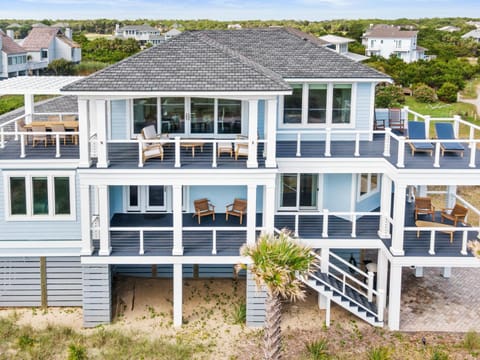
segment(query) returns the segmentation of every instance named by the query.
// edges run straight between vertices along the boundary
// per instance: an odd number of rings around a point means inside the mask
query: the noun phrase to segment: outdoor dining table
[[[200,148],[203,153],[203,149],[204,143],[202,142],[183,142],[185,143],[181,143],[181,147],[185,148],[186,149],[191,149],[192,153],[192,158],[196,157],[195,156],[195,148],[198,147]]]
[[[31,131],[32,130],[32,126],[44,126],[46,129],[51,131],[53,126],[58,125],[63,125],[65,129],[66,130],[70,130],[74,132],[78,132],[79,127],[79,123],[80,122],[71,120],[69,121],[35,121],[31,123],[27,124],[24,125],[24,127],[27,131]],[[73,136],[75,144],[79,143],[78,142],[78,136],[74,135],[76,136]]]

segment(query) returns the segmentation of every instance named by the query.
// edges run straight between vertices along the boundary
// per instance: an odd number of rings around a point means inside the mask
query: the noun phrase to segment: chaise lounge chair
[[[410,121],[408,124],[408,136],[410,140],[426,140],[425,123],[421,122],[414,121]],[[432,156],[434,148],[431,143],[421,142],[409,142],[410,148],[411,146],[412,156],[414,156],[415,152],[428,152]]]
[[[452,140],[456,139],[453,127],[451,123],[435,123],[435,129],[437,138],[443,140]],[[464,148],[462,144],[458,142],[453,142],[443,143],[440,144],[442,152],[443,157],[445,152],[451,152],[460,153],[462,158],[464,153]]]

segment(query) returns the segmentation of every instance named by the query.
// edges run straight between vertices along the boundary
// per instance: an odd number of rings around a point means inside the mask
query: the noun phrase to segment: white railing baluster
[[[355,145],[355,149],[354,156],[356,157],[360,156],[359,148],[360,144],[360,133],[357,132],[356,134]]]
[[[297,134],[297,142],[296,155],[297,157],[301,157],[301,134],[299,131]]]
[[[461,117],[459,115],[455,115],[453,116],[454,120],[454,125],[453,123],[454,130],[454,134],[457,139],[459,136],[459,129]]]
[[[325,147],[325,154],[324,152],[325,157],[330,157],[331,155],[331,128],[326,128],[326,132]]]
[[[327,209],[323,209],[323,222],[322,237],[327,238],[328,236],[328,224],[329,210]]]
[[[472,127],[470,127],[469,136],[469,146],[470,148],[475,147],[475,143],[471,141],[474,140],[474,135],[475,129]]]
[[[368,272],[367,285],[368,286],[367,293],[367,297],[369,302],[372,302],[373,298],[373,292],[374,280],[374,276],[375,276],[373,272]]]
[[[431,117],[428,115],[427,114],[424,118],[425,131],[426,137],[424,138],[429,139],[430,137],[430,125]]]
[[[435,243],[435,230],[431,230],[430,237],[430,243],[429,254],[431,255],[435,255],[435,249],[434,251]]]
[[[176,136],[178,137],[175,137],[175,163],[174,167],[177,168],[181,167],[180,156],[180,137]]]
[[[476,146],[474,142],[471,142],[470,145],[470,156],[469,167],[471,168],[475,168],[476,166],[475,161],[476,163]]]
[[[468,233],[468,230],[464,230],[463,233],[462,242],[462,246],[461,253],[462,255],[466,255],[468,254],[467,251]]]
[[[216,255],[217,253],[217,233],[215,229],[212,232],[212,255]]]
[[[2,148],[2,150],[5,146],[5,144],[4,129],[2,126],[0,134],[0,148]]]
[[[387,127],[385,130],[384,145],[384,149],[383,156],[386,157],[390,157],[391,155],[390,151],[391,149],[391,128]]]
[[[14,140],[17,141],[18,141],[18,122],[16,121],[14,121],[14,126],[15,136]]]
[[[440,142],[436,142],[435,145],[435,157],[433,166],[437,168],[441,167],[440,166],[440,162],[439,164],[440,158]]]
[[[404,163],[405,149],[405,137],[403,136],[399,136],[398,139],[398,152],[397,163],[397,167],[403,168],[405,167]]]
[[[213,156],[212,167],[215,168],[217,167],[217,145],[216,141],[213,141],[212,146]]]
[[[61,156],[60,151],[60,137],[59,133],[57,133],[55,134],[56,148],[56,153],[55,157],[58,158],[62,157]]]
[[[355,238],[356,236],[356,230],[357,220],[355,214],[352,214],[351,220],[352,222],[352,228],[351,237]]]
[[[140,139],[138,139],[138,154],[139,158],[138,163],[138,167],[143,167],[143,141]]]
[[[140,240],[140,244],[139,255],[144,255],[144,230],[142,229],[141,228],[139,232]]]
[[[298,229],[299,227],[299,217],[298,213],[296,214],[295,215],[295,229],[294,233],[297,238],[299,235]]]
[[[21,152],[20,156],[21,158],[25,158],[26,157],[25,150],[25,135],[22,133],[20,136],[20,144]]]

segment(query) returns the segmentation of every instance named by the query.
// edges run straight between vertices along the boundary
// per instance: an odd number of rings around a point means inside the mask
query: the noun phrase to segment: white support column
[[[442,276],[445,278],[450,278],[451,276],[452,268],[450,267],[444,267],[443,269]]]
[[[183,255],[183,241],[182,237],[183,225],[182,216],[183,218],[182,209],[182,185],[173,185],[173,199],[172,203],[173,219],[173,225],[174,229],[173,232],[174,242],[172,251],[172,255]]]
[[[248,103],[248,138],[249,143],[248,144],[248,153],[247,168],[258,168],[257,153],[257,149],[258,127],[258,100],[249,100]]]
[[[263,213],[263,226],[266,233],[273,233],[274,229],[275,204],[275,184],[267,184],[263,186],[264,190],[264,194]]]
[[[266,145],[266,167],[276,167],[276,134],[277,112],[277,99],[270,99],[266,101],[267,112],[266,113],[265,125],[266,131],[265,138],[267,142]]]
[[[24,97],[24,105],[25,117],[25,121],[26,125],[31,123],[33,119],[34,107],[34,95],[32,94],[25,94]]]
[[[426,197],[427,195],[427,186],[425,185],[418,185],[417,190],[417,196],[420,197]]]
[[[377,266],[377,290],[382,290],[386,293],[387,289],[388,275],[388,259],[386,255],[382,249],[378,249]]]
[[[89,168],[91,166],[90,147],[90,132],[89,109],[89,101],[84,99],[78,99],[79,121],[79,146],[80,160],[79,167],[85,168]]]
[[[328,271],[329,263],[329,259],[330,253],[329,248],[322,248],[321,251],[321,263],[320,265],[322,274],[323,273],[327,273]],[[318,294],[318,303],[319,309],[327,309],[329,305],[329,301],[326,296],[324,296],[320,294]]]
[[[81,226],[82,242],[82,246],[81,255],[91,255],[93,251],[93,247],[91,235],[91,223],[92,219],[90,205],[90,186],[82,184],[80,187],[80,208]]]
[[[445,207],[448,208],[452,208],[455,206],[456,200],[457,186],[455,185],[449,185],[448,187],[447,185],[447,190]]]
[[[249,184],[247,190],[247,244],[254,244],[256,241],[256,188],[257,188],[256,184]]]
[[[97,168],[108,168],[109,164],[108,157],[107,134],[107,100],[95,100],[95,110],[97,129],[97,142],[98,140],[97,151],[98,159],[97,164]]]
[[[378,234],[380,238],[390,238],[390,222],[389,220],[391,212],[392,187],[392,181],[387,174],[383,174],[381,184],[381,198],[380,213],[381,211],[379,226]]]
[[[111,253],[110,228],[110,219],[109,196],[109,189],[108,185],[98,185],[99,205],[100,229],[100,246],[99,255],[103,256],[107,256]]]
[[[173,325],[176,327],[182,327],[182,318],[183,296],[183,281],[182,264],[173,264]]]
[[[393,218],[394,219],[393,228],[392,241],[390,249],[393,255],[400,256],[404,255],[403,245],[404,239],[405,208],[406,198],[406,185],[395,183],[394,203],[394,207]]]
[[[391,331],[399,330],[400,326],[400,317],[401,295],[402,269],[401,265],[396,265],[392,264],[390,274],[389,302],[388,309],[388,326]]]

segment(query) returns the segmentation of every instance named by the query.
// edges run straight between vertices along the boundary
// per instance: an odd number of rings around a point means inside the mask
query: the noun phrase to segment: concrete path
[[[460,102],[469,103],[475,105],[477,110],[477,115],[479,115],[480,117],[480,85],[478,86],[477,87],[477,98],[475,99],[467,99],[463,98],[459,93],[458,97],[458,101]]]
[[[424,277],[416,278],[412,269],[404,268],[402,280],[401,318],[400,331],[435,331],[466,332],[470,330],[480,332],[480,315],[478,301],[480,297],[480,268],[453,268],[451,278],[445,278],[441,276],[442,268],[424,268]]]

